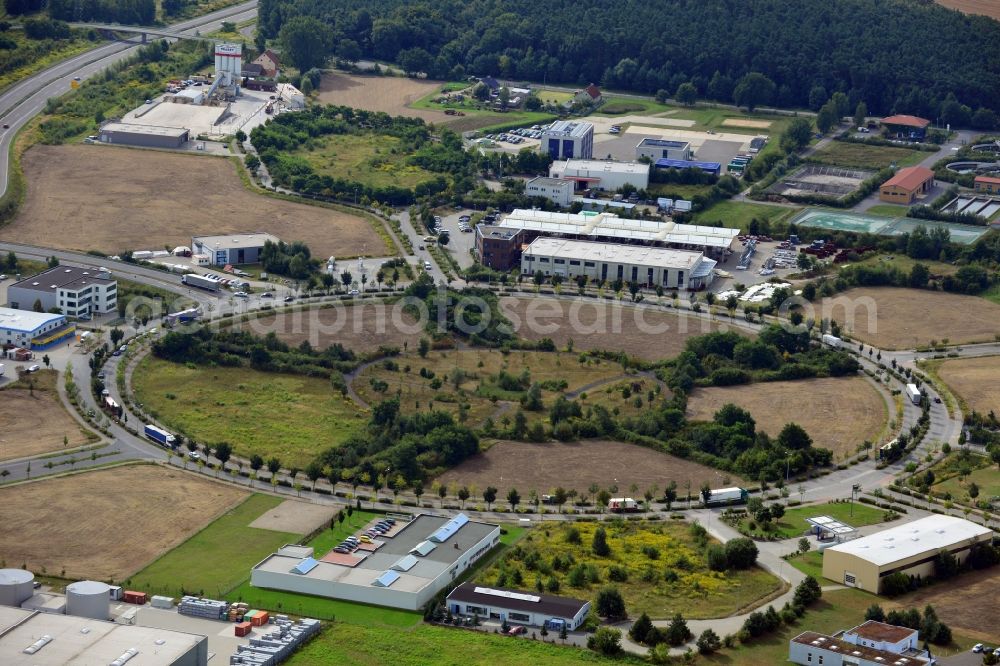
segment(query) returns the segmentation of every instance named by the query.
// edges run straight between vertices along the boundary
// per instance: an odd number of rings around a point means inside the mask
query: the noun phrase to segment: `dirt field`
[[[294,533],[307,535],[312,533],[322,526],[326,525],[337,511],[331,507],[293,500],[286,500],[276,507],[266,512],[250,523],[249,527],[289,533]]]
[[[859,288],[846,291],[815,306],[824,310],[815,312],[817,321],[822,317],[835,319],[856,339],[887,349],[905,349],[926,345],[933,340],[942,341],[947,339],[951,344],[993,340],[995,335],[1000,334],[1000,306],[982,298],[938,292],[897,288]]]
[[[319,98],[321,102],[383,112],[396,116],[418,117],[430,122],[440,123],[451,118],[442,112],[431,110],[409,108],[408,105],[436,90],[440,89],[441,83],[408,78],[348,75],[341,73],[328,73],[323,76],[319,89]]]
[[[549,337],[560,347],[565,347],[571,338],[576,350],[597,349],[619,351],[647,360],[655,360],[672,357],[680,352],[688,338],[729,327],[723,319],[714,323],[700,317],[662,311],[650,311],[598,301],[579,302],[540,297],[506,297],[501,299],[501,307],[520,337],[531,340]],[[742,333],[743,329],[733,327],[730,329]]]
[[[499,489],[499,498],[504,498],[511,487],[516,487],[525,500],[531,490],[546,493],[558,486],[583,492],[593,483],[605,488],[615,485],[626,494],[633,483],[639,486],[639,493],[657,484],[661,489],[672,480],[677,482],[680,496],[686,494],[685,483],[691,481],[692,494],[696,495],[702,482],[707,480],[716,488],[725,483],[725,473],[699,464],[636,445],[618,442],[589,440],[577,443],[548,443],[542,444],[502,441],[495,444],[484,453],[471,458],[436,479],[444,484],[476,485],[480,490],[491,484]],[[728,485],[741,484],[742,480],[730,473]]]
[[[402,307],[374,303],[365,305],[320,309],[311,309],[299,312],[267,315],[242,325],[259,336],[274,331],[279,338],[290,344],[297,345],[306,340],[316,349],[323,349],[336,342],[355,352],[376,351],[380,345],[403,349],[405,342],[415,346],[419,339],[419,331],[412,316],[402,311]]]
[[[68,441],[64,447],[69,448],[97,440],[95,435],[89,436],[62,406],[55,390],[57,375],[54,370],[44,370],[35,375],[36,387],[33,393],[27,388],[7,387],[0,394],[0,423],[4,424],[0,446],[0,460],[26,457],[63,449],[65,436]]]
[[[180,543],[246,496],[244,491],[181,472],[151,465],[140,465],[78,474],[0,489],[0,521],[7,535],[18,535],[0,541],[0,555],[11,567],[26,564],[29,569],[70,578],[112,579],[121,581]]]
[[[1000,582],[1000,566],[985,570],[964,573],[945,584],[938,583],[899,598],[885,606],[886,611],[894,607],[923,609],[928,603],[933,606],[941,620],[953,629],[975,639],[994,643],[998,642],[996,627],[989,622],[984,622],[984,618],[997,617],[1000,612],[1000,597],[995,592]]]
[[[938,4],[970,14],[976,14],[988,16],[1000,21],[1000,4],[995,0],[937,0]]]
[[[878,436],[886,423],[887,413],[884,400],[877,391],[867,380],[860,377],[845,378],[829,378],[788,382],[771,382],[731,387],[715,387],[696,390],[689,399],[689,417],[698,420],[711,420],[715,412],[727,403],[733,403],[748,410],[756,420],[757,429],[775,437],[786,423],[793,421],[802,426],[814,440],[814,445],[832,450],[836,461],[855,451],[858,444]],[[851,418],[841,418],[848,413]]]
[[[193,235],[267,231],[286,241],[304,240],[318,257],[383,256],[392,254],[367,220],[328,209],[282,201],[253,194],[244,188],[230,160],[121,148],[78,145],[38,146],[31,148],[24,156],[23,166],[28,185],[27,198],[19,216],[0,230],[0,238],[63,249],[115,252],[189,245]]]
[[[771,121],[727,118],[721,124],[722,126],[743,127],[747,128],[764,129],[768,128],[772,125]]]
[[[985,414],[997,409],[1000,404],[1000,356],[996,357],[944,360],[938,371],[939,376],[965,403],[969,408]]]

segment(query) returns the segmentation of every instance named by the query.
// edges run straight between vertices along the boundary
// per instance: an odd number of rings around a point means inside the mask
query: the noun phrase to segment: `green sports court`
[[[874,234],[891,236],[909,233],[921,225],[929,230],[933,228],[945,228],[949,230],[952,242],[963,244],[971,244],[987,232],[988,227],[984,227],[910,218],[894,218],[845,212],[819,208],[807,208],[789,222],[801,227],[823,228],[839,231]]]

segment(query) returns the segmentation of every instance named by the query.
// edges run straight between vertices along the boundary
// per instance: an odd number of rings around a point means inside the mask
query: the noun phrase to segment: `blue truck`
[[[176,442],[175,436],[168,432],[154,425],[148,424],[144,426],[144,433],[146,437],[165,447],[174,447]]]

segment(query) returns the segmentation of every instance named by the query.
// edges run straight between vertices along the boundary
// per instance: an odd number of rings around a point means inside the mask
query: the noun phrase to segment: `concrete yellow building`
[[[960,561],[964,561],[972,544],[990,540],[993,534],[992,530],[963,519],[944,515],[934,515],[830,547],[823,551],[823,576],[835,582],[880,594],[884,578],[896,572],[923,577],[934,574],[934,557],[943,550],[949,551]]]

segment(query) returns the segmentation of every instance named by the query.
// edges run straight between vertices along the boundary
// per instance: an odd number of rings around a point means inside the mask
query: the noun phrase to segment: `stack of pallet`
[[[154,595],[151,600],[151,606],[155,608],[164,609],[171,609],[175,600],[171,597],[162,596],[158,595]]]
[[[184,596],[178,606],[178,612],[182,614],[216,620],[225,620],[229,606],[227,602],[209,599],[205,599],[192,596]]]
[[[310,638],[319,632],[321,624],[318,620],[305,618],[294,624],[285,616],[275,616],[274,621],[274,628],[262,637],[251,637],[249,645],[240,645],[236,654],[230,656],[230,666],[276,666],[291,656],[294,651]]]
[[[228,612],[228,620],[231,622],[244,622],[244,616],[249,610],[249,605],[244,602],[236,602],[231,605]]]

